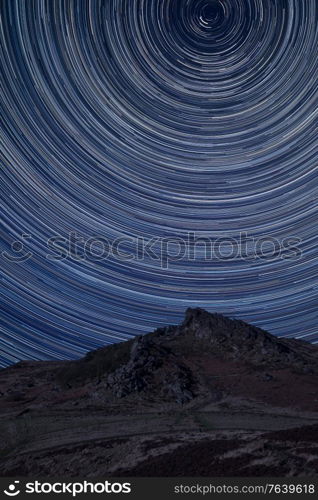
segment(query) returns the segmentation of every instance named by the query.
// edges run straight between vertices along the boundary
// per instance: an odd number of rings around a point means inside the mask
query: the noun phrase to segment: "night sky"
[[[262,327],[275,334],[318,341],[317,312],[317,230],[318,0],[2,0],[0,24],[2,149],[1,160],[1,257],[2,279],[0,367],[22,359],[62,359],[79,357],[90,349],[180,321],[187,307],[200,307],[242,319]],[[230,254],[234,241],[241,233],[263,244],[239,243],[237,250],[245,249],[244,257]],[[219,241],[217,256],[205,258],[206,238]],[[139,245],[143,238],[155,244],[142,257]],[[68,246],[70,232],[83,239],[74,254],[75,242]],[[185,256],[175,257],[181,247],[180,237],[187,241]],[[120,237],[117,254],[106,250]],[[54,244],[47,239],[60,237]]]

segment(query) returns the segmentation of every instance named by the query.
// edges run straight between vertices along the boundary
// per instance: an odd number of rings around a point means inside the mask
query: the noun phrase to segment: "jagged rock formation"
[[[184,403],[191,400],[194,396],[191,390],[194,380],[190,370],[178,360],[174,353],[155,339],[153,340],[147,336],[136,338],[131,348],[130,360],[127,363],[108,375],[107,382],[109,389],[119,398],[124,397],[132,393],[150,390],[160,394],[162,398],[174,399],[179,403]]]
[[[83,359],[69,364],[61,373],[62,379],[71,387],[88,379],[98,378],[100,384],[99,393],[104,389],[109,390],[118,398],[140,393],[164,400],[186,403],[205,391],[211,392],[211,387],[206,387],[206,379],[193,364],[193,358],[207,359],[210,365],[217,360],[240,362],[252,367],[262,367],[268,371],[287,368],[297,370],[301,373],[317,373],[317,349],[304,342],[288,339],[280,339],[259,328],[248,324],[243,321],[230,319],[219,314],[213,314],[199,308],[193,309],[189,308],[186,312],[184,321],[179,325],[160,328],[151,333],[126,342],[106,347],[90,353]],[[263,379],[269,381],[275,379],[271,373],[264,373]]]
[[[0,371],[0,411],[1,417],[0,476],[56,477],[62,475],[69,477],[105,475],[133,475],[240,476],[308,476],[318,474],[317,430],[318,426],[318,347],[299,340],[278,338],[247,323],[197,309],[188,309],[181,325],[160,328],[151,333],[89,352],[78,361],[25,361]]]
[[[261,329],[239,320],[232,319],[200,309],[187,309],[183,323],[179,325],[160,328],[151,333],[89,352],[81,360],[50,363],[23,362],[4,371],[10,380],[11,373],[19,380],[7,392],[3,390],[3,397],[9,401],[27,400],[29,394],[34,394],[34,401],[72,400],[77,393],[78,404],[85,405],[87,400],[94,400],[94,404],[106,404],[110,397],[122,399],[138,396],[140,400],[186,404],[199,397],[205,397],[216,401],[226,394],[265,398],[274,403],[279,400],[288,406],[297,395],[297,405],[311,407],[317,401],[309,402],[314,378],[318,373],[318,347],[299,340],[278,338]],[[297,391],[289,394],[288,387],[280,394],[288,379],[296,374],[309,376],[299,383]],[[304,383],[308,385],[307,395],[303,396],[301,387]],[[31,376],[34,370],[39,371],[40,375],[37,379]],[[38,389],[48,383],[48,387],[44,392]],[[30,381],[24,374],[30,372]],[[276,387],[274,392],[270,389],[271,385]],[[28,385],[22,380],[29,380]]]
[[[186,312],[185,319],[179,330],[181,335],[186,336],[192,336],[194,344],[199,339],[206,350],[208,349],[221,356],[238,360],[244,360],[252,364],[265,365],[287,366],[293,363],[299,363],[299,366],[306,366],[312,362],[307,356],[301,355],[295,348],[290,341],[276,337],[265,331],[240,320],[234,320],[219,314],[212,314],[200,308],[194,309],[189,308]]]

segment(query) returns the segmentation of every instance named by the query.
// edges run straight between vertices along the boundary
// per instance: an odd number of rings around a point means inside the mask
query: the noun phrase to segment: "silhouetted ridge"
[[[275,361],[285,363],[294,359],[295,354],[293,350],[280,339],[261,329],[245,322],[241,320],[231,319],[220,314],[211,313],[199,308],[190,308],[186,310],[185,319],[180,327],[180,332],[184,335],[190,335],[195,339],[200,339],[205,341],[205,347],[214,346],[214,352],[228,356],[232,353],[235,358],[240,359],[245,358],[251,362],[259,362],[257,363]]]
[[[259,337],[263,339],[265,337],[275,342],[279,339],[276,337],[257,327],[249,324],[241,320],[231,319],[219,313],[210,313],[203,309],[199,308],[188,308],[186,311],[184,320],[180,327],[185,334],[190,333],[198,337],[204,338],[213,337],[227,337],[230,339],[240,333],[244,339],[251,339],[255,340]]]
[[[77,361],[24,361],[0,371],[0,403],[3,449],[0,468],[3,476],[65,475],[93,477],[106,471],[113,477],[140,475],[205,475],[248,476],[258,475],[313,476],[318,470],[317,430],[318,402],[318,346],[294,339],[278,338],[255,326],[198,308],[189,308],[181,324],[159,328],[151,333],[93,351]]]
[[[97,379],[99,384],[119,398],[125,397],[133,393],[143,393],[165,400],[174,400],[180,403],[184,403],[194,398],[202,389],[205,383],[196,367],[194,371],[192,360],[208,357],[210,363],[219,360],[244,363],[249,366],[270,370],[287,367],[306,372],[313,370],[317,365],[317,359],[312,359],[310,350],[307,344],[298,341],[278,338],[261,329],[239,320],[231,319],[220,314],[211,313],[199,308],[190,308],[186,311],[184,321],[179,325],[160,328],[151,333],[136,337],[126,342],[112,345],[89,353],[81,360],[69,363],[60,373],[60,380],[69,386],[77,385],[88,379]]]

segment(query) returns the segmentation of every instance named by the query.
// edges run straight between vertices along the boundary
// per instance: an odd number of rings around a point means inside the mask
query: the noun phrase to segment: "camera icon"
[[[33,252],[27,252],[24,245],[25,241],[26,240],[32,238],[32,235],[23,233],[21,236],[22,241],[18,240],[12,242],[11,246],[11,250],[13,254],[6,251],[1,252],[1,256],[8,261],[11,262],[23,263],[29,259],[33,256]]]
[[[14,483],[10,484],[7,489],[8,490],[4,490],[4,494],[11,497],[17,496],[20,492],[20,490],[18,490],[16,485],[17,485],[21,482],[19,481],[14,481]]]

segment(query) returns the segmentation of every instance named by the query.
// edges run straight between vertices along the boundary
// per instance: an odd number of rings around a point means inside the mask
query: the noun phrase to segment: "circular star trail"
[[[0,364],[4,366],[20,359],[57,359],[78,357],[89,349],[145,332],[158,326],[178,322],[186,308],[196,306],[245,319],[279,335],[298,336],[317,342],[317,134],[318,20],[316,0],[27,0],[2,0],[0,25],[2,146],[1,173],[2,241],[2,320]],[[132,244],[135,239],[185,238],[190,232],[201,238],[235,238],[242,231],[252,238],[273,238],[280,242],[293,238],[298,248],[297,258],[252,258],[250,246],[246,258],[204,260],[203,245],[198,244],[196,258],[172,259],[166,267],[148,255],[140,259]],[[46,241],[55,236],[66,237],[71,231],[87,238],[122,239],[121,251],[134,257],[128,260],[112,254],[106,259],[54,259]],[[33,255],[22,262],[15,258],[28,252]]]

